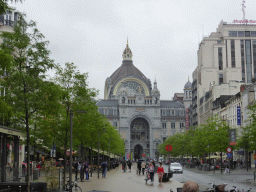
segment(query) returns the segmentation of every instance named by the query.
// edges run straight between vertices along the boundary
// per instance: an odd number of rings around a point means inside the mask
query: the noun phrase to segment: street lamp
[[[72,183],[72,124],[73,110],[70,110],[70,151],[69,166],[69,184],[71,187]],[[86,113],[86,111],[74,111],[77,113]],[[72,192],[72,188],[70,187],[69,191]]]
[[[98,132],[98,180],[99,178],[99,151],[100,141],[99,140],[100,136],[100,132]],[[103,127],[103,131],[101,132],[106,132],[105,129],[105,127]]]

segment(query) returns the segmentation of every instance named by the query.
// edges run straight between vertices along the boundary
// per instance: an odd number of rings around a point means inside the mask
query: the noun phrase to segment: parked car
[[[174,173],[183,173],[183,169],[180,163],[171,163],[170,166],[170,170]]]

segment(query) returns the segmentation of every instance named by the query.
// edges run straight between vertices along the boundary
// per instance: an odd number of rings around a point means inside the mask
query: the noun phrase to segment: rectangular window
[[[253,41],[253,61],[254,73],[254,77],[256,77],[256,41]]]
[[[237,37],[237,31],[229,31],[229,36],[232,37]]]
[[[101,108],[99,108],[99,113],[104,115],[103,109]]]
[[[144,140],[146,139],[146,135],[145,132],[141,132],[141,139]]]
[[[109,115],[112,116],[113,116],[113,109],[109,109]]]
[[[173,109],[171,115],[174,116],[175,114],[174,110]]]
[[[252,67],[251,52],[251,41],[249,40],[245,40],[245,46],[246,62],[246,69],[247,83],[252,83]]]
[[[219,70],[223,70],[223,63],[222,52],[222,48],[219,47],[218,50],[218,58],[219,66]]]
[[[256,37],[256,31],[251,31],[251,35],[252,37]]]
[[[147,146],[148,149],[150,147],[148,143]]]
[[[184,123],[180,123],[180,128],[184,127]]]
[[[166,137],[163,137],[163,143],[166,139]]]
[[[244,31],[238,31],[238,37],[244,37]]]
[[[221,41],[219,40],[218,39],[217,44],[221,44]]]
[[[162,128],[165,129],[166,129],[166,123],[162,123]]]
[[[135,140],[135,133],[132,133],[131,136],[131,140]]]
[[[250,37],[250,31],[245,31],[245,37]]]
[[[235,60],[235,40],[231,40],[231,67],[234,68],[236,67]]]
[[[223,74],[221,72],[219,75],[219,84],[220,86],[223,82]]]
[[[108,115],[108,109],[105,109],[104,112],[105,115]]]
[[[117,130],[117,122],[113,122],[113,128],[114,126]]]
[[[175,123],[171,123],[171,129],[175,129]]]
[[[240,41],[241,53],[241,61],[242,75],[242,81],[245,82],[245,64],[244,49],[244,40],[242,40]]]

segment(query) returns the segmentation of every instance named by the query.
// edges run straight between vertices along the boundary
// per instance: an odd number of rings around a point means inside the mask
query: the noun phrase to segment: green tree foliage
[[[18,2],[18,1],[22,2],[22,0],[9,0],[11,1],[7,0],[0,0],[0,15],[6,12],[7,11],[11,10],[10,5],[9,7],[8,2]]]
[[[197,127],[181,133],[179,133],[167,138],[164,143],[160,144],[158,147],[160,154],[167,155],[169,153],[165,151],[165,146],[168,144],[172,145],[173,149],[170,154],[174,157],[181,156],[191,155],[192,156],[203,156],[209,153],[218,152],[225,152],[228,145],[228,127],[225,122],[218,117],[210,118],[207,124]]]
[[[4,38],[4,43],[1,44],[1,56],[7,59],[1,65],[1,73],[7,73],[1,81],[1,86],[5,88],[5,93],[2,98],[9,107],[7,108],[11,109],[12,113],[4,122],[6,125],[20,129],[26,132],[27,136],[27,145],[30,146],[30,133],[32,124],[31,121],[36,113],[41,107],[43,103],[43,88],[45,85],[45,75],[46,71],[54,66],[52,61],[49,57],[50,52],[47,48],[48,42],[43,40],[44,36],[37,30],[35,22],[31,21],[30,23],[25,22],[24,16],[20,15],[19,19],[14,27],[14,33],[3,32],[0,37]],[[28,154],[27,161],[30,161]],[[29,147],[27,153],[30,154]],[[6,111],[0,111],[2,114]],[[28,176],[30,170],[28,167]],[[29,176],[27,180],[29,184]]]

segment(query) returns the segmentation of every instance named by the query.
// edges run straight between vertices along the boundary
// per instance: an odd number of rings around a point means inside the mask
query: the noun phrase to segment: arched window
[[[158,100],[158,98],[155,98],[155,104],[157,104]]]
[[[125,97],[122,97],[122,103],[125,103]]]

